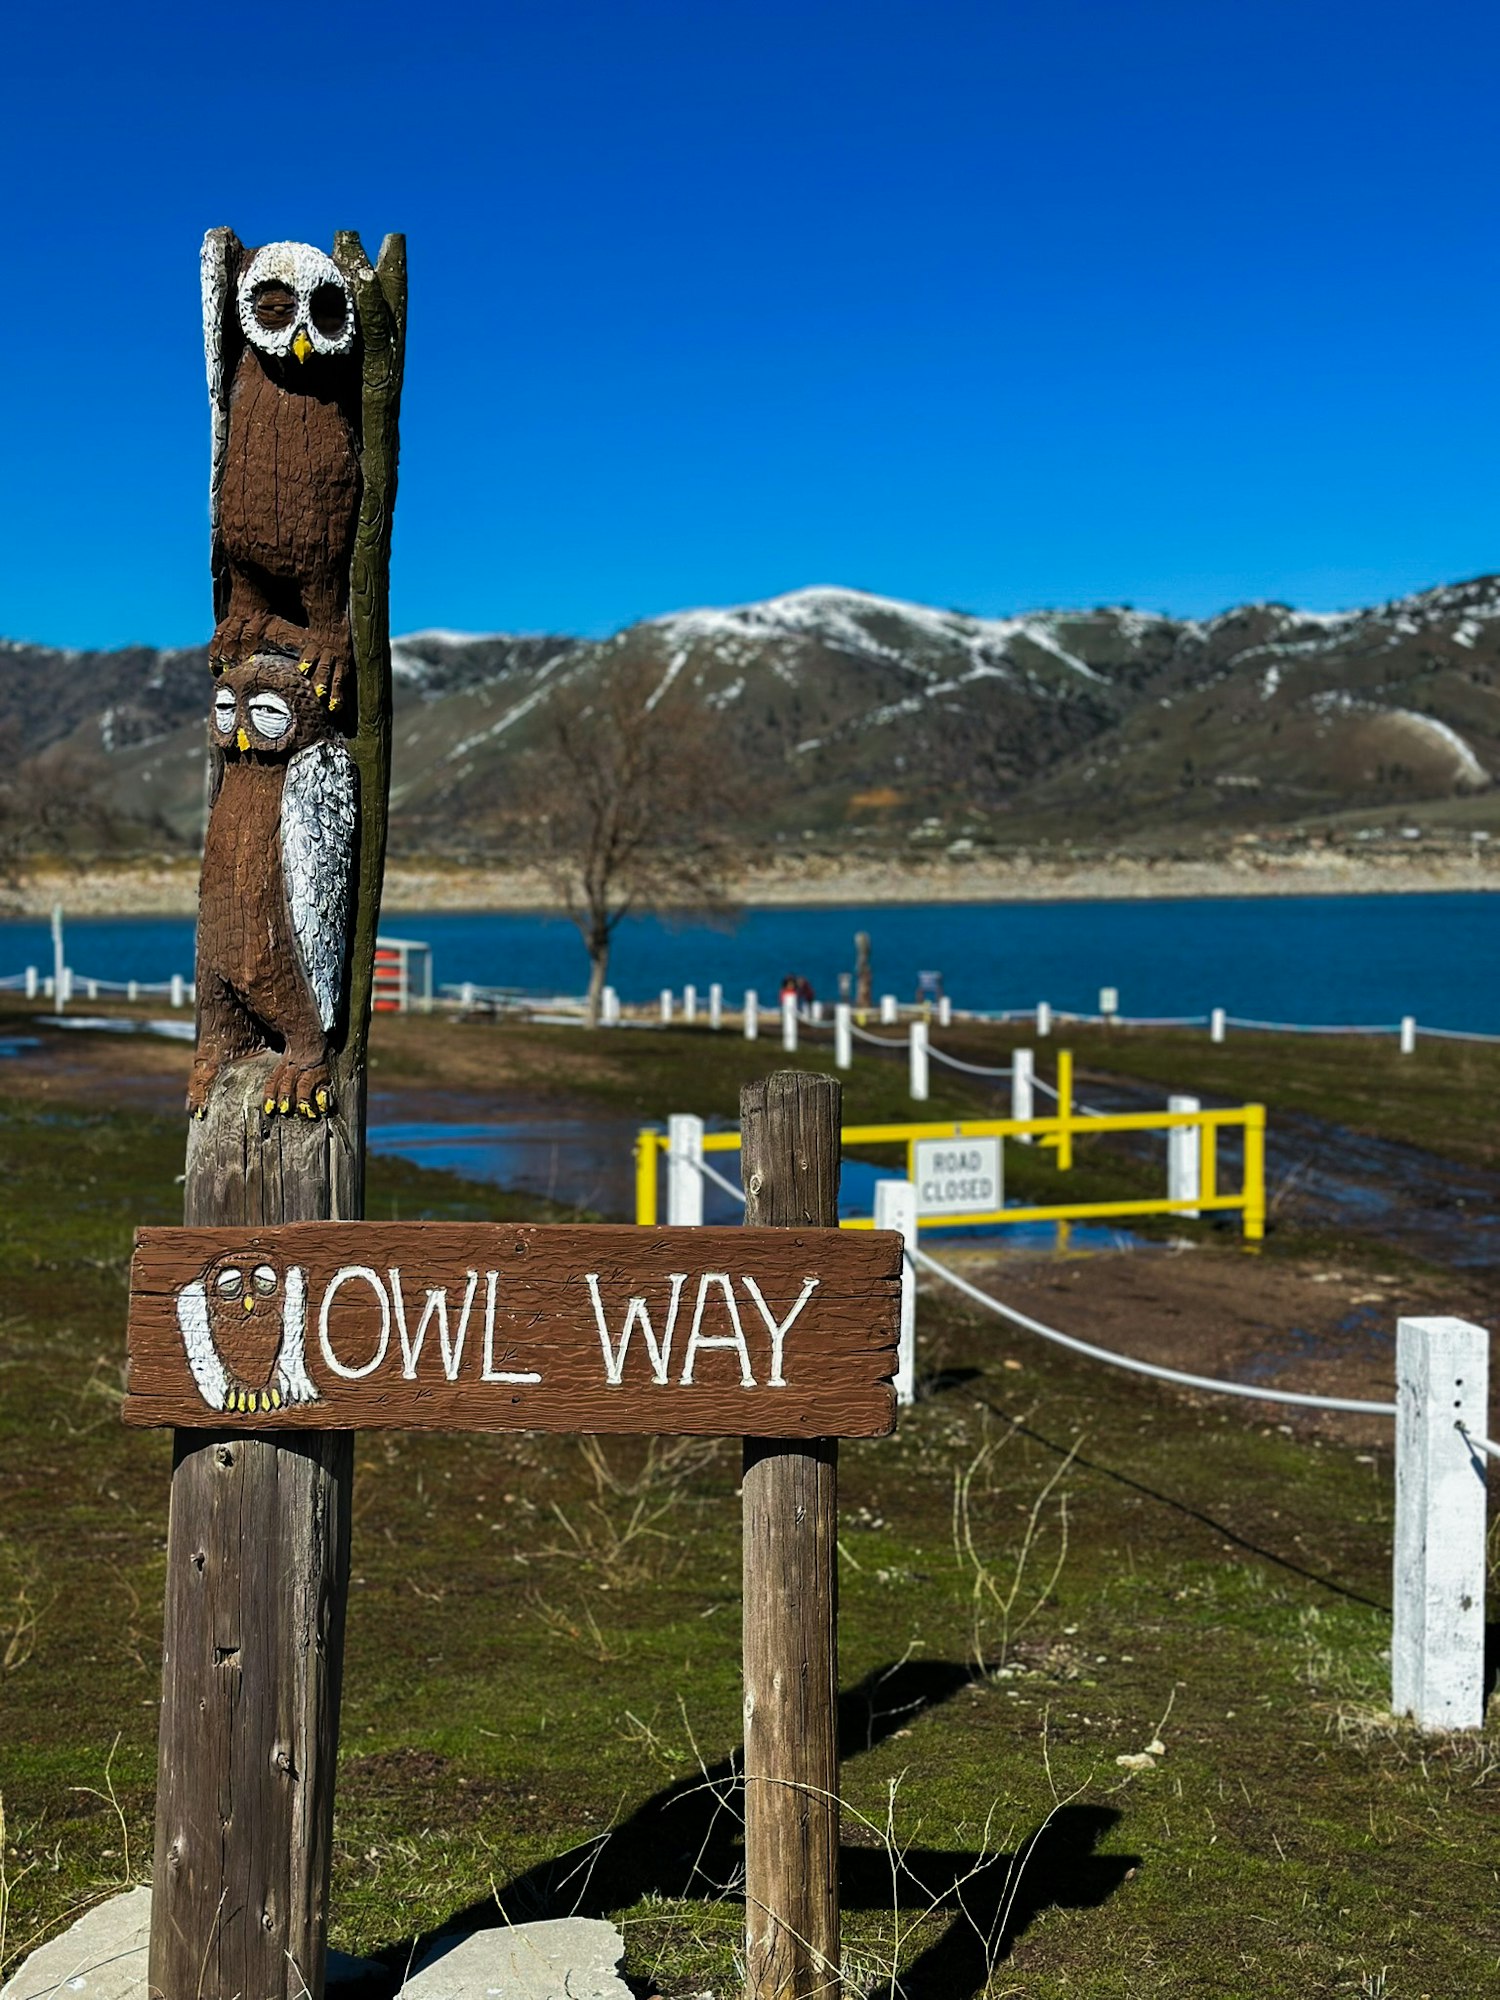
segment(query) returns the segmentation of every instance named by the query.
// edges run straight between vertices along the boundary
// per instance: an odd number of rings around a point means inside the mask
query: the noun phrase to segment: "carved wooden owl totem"
[[[359,402],[361,378],[354,297],[348,280],[329,256],[310,245],[282,241],[251,251],[222,229],[205,239],[202,266],[205,342],[214,424],[211,512],[213,518],[216,628],[210,651],[214,664],[235,665],[264,650],[284,652],[309,675],[334,711],[344,703],[352,686],[349,617],[350,558],[360,497]]]
[[[329,1039],[343,1006],[350,897],[358,827],[357,773],[349,749],[306,678],[288,660],[258,654],[245,664],[225,669],[214,690],[209,734],[218,753],[205,847],[198,928],[198,1047],[187,1100],[190,1111],[203,1114],[214,1079],[224,1064],[269,1047],[282,1055],[266,1086],[265,1111],[315,1117],[330,1109]]]
[[[177,1299],[177,1319],[189,1365],[200,1394],[212,1409],[246,1412],[279,1408],[285,1403],[318,1400],[305,1366],[306,1278],[300,1266],[285,1267],[256,1256],[228,1254],[216,1260],[200,1279],[183,1287]]]

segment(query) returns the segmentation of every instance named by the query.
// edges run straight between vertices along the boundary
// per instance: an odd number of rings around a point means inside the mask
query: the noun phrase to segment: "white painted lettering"
[[[391,1303],[379,1275],[369,1267],[354,1266],[341,1268],[331,1279],[323,1296],[319,1316],[319,1340],[323,1356],[332,1372],[345,1379],[356,1380],[371,1375],[384,1360],[389,1346],[391,1323]],[[335,1296],[344,1285],[356,1279],[367,1283],[378,1298],[381,1314],[381,1330],[379,1342],[371,1359],[358,1366],[345,1365],[334,1353],[330,1338],[330,1313]]]
[[[671,1353],[682,1292],[687,1273],[669,1273],[672,1287],[663,1334],[658,1343],[645,1297],[632,1297],[628,1300],[624,1324],[617,1344],[612,1343],[596,1272],[587,1274],[585,1279],[592,1301],[604,1358],[607,1382],[613,1386],[621,1386],[626,1358],[633,1330],[639,1324],[650,1357],[653,1381],[662,1385],[668,1381]],[[701,1289],[699,1311],[701,1317]]]
[[[754,1279],[746,1276],[742,1281],[747,1292],[757,1306],[771,1337],[771,1372],[766,1386],[775,1387],[787,1386],[783,1371],[783,1361],[785,1337],[821,1280],[814,1276],[805,1279],[799,1296],[784,1321],[778,1323]]]
[[[498,1271],[490,1270],[486,1275],[486,1293],[482,1380],[488,1382],[519,1384],[533,1384],[542,1381],[541,1373],[500,1370],[494,1368],[494,1342],[498,1276]]]
[[[444,1374],[449,1381],[456,1379],[463,1352],[471,1310],[478,1286],[478,1272],[470,1269],[456,1336],[450,1341],[447,1288],[429,1288],[415,1335],[409,1338],[400,1269],[393,1267],[390,1272],[392,1302],[403,1356],[403,1376],[409,1380],[414,1379],[429,1325],[436,1318]]]
[[[731,1281],[728,1273],[704,1273],[700,1278],[689,1339],[685,1353],[681,1383],[685,1386],[693,1384],[693,1371],[698,1352],[705,1348],[736,1348],[740,1357],[742,1386],[756,1386]],[[710,1285],[718,1286],[726,1303],[733,1330],[731,1334],[716,1336],[703,1335],[702,1324]]]

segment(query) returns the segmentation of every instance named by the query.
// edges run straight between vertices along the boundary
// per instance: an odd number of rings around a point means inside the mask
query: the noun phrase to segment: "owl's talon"
[[[277,1108],[282,1115],[288,1114],[290,1110],[290,1099],[286,1097],[282,1097],[279,1101]]]
[[[283,1398],[279,1389],[273,1388],[269,1393],[269,1400],[270,1406],[274,1409],[279,1409],[282,1405]]]
[[[305,676],[311,672],[312,668],[312,662],[308,659],[303,659],[299,661],[297,670],[300,674]]]
[[[276,1110],[276,1100],[268,1095],[264,1102],[264,1112],[269,1115],[274,1114]]]
[[[329,1106],[329,1094],[326,1088],[320,1088],[316,1092],[316,1103],[319,1110],[326,1113]]]

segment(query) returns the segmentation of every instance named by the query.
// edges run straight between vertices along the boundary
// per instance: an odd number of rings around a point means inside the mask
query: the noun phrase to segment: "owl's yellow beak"
[[[241,752],[247,752],[251,746],[247,732],[241,727],[236,731],[236,739],[237,745]]]
[[[247,1296],[242,1299],[243,1310],[248,1314],[254,1310],[254,1302],[251,1297]]]
[[[305,361],[309,353],[313,352],[311,340],[304,329],[298,328],[293,341],[291,350],[300,363]]]

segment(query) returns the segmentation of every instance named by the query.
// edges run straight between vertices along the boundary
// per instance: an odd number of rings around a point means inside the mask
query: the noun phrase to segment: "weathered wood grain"
[[[140,1230],[132,1267],[127,1424],[215,1427],[230,1419],[265,1431],[371,1427],[732,1434],[771,1428],[784,1437],[876,1436],[893,1428],[900,1248],[891,1233],[809,1229],[763,1234],[730,1228],[661,1232],[618,1226],[363,1223],[251,1229]]]
[[[745,1439],[743,1489],[743,1598],[747,2000],[828,2000],[839,1991],[837,1660],[837,1443],[831,1435],[796,1444],[782,1435]],[[780,1071],[741,1092],[742,1156],[748,1240],[835,1224],[840,1167],[841,1087],[832,1077]],[[899,1277],[900,1240],[892,1244],[892,1270]]]

